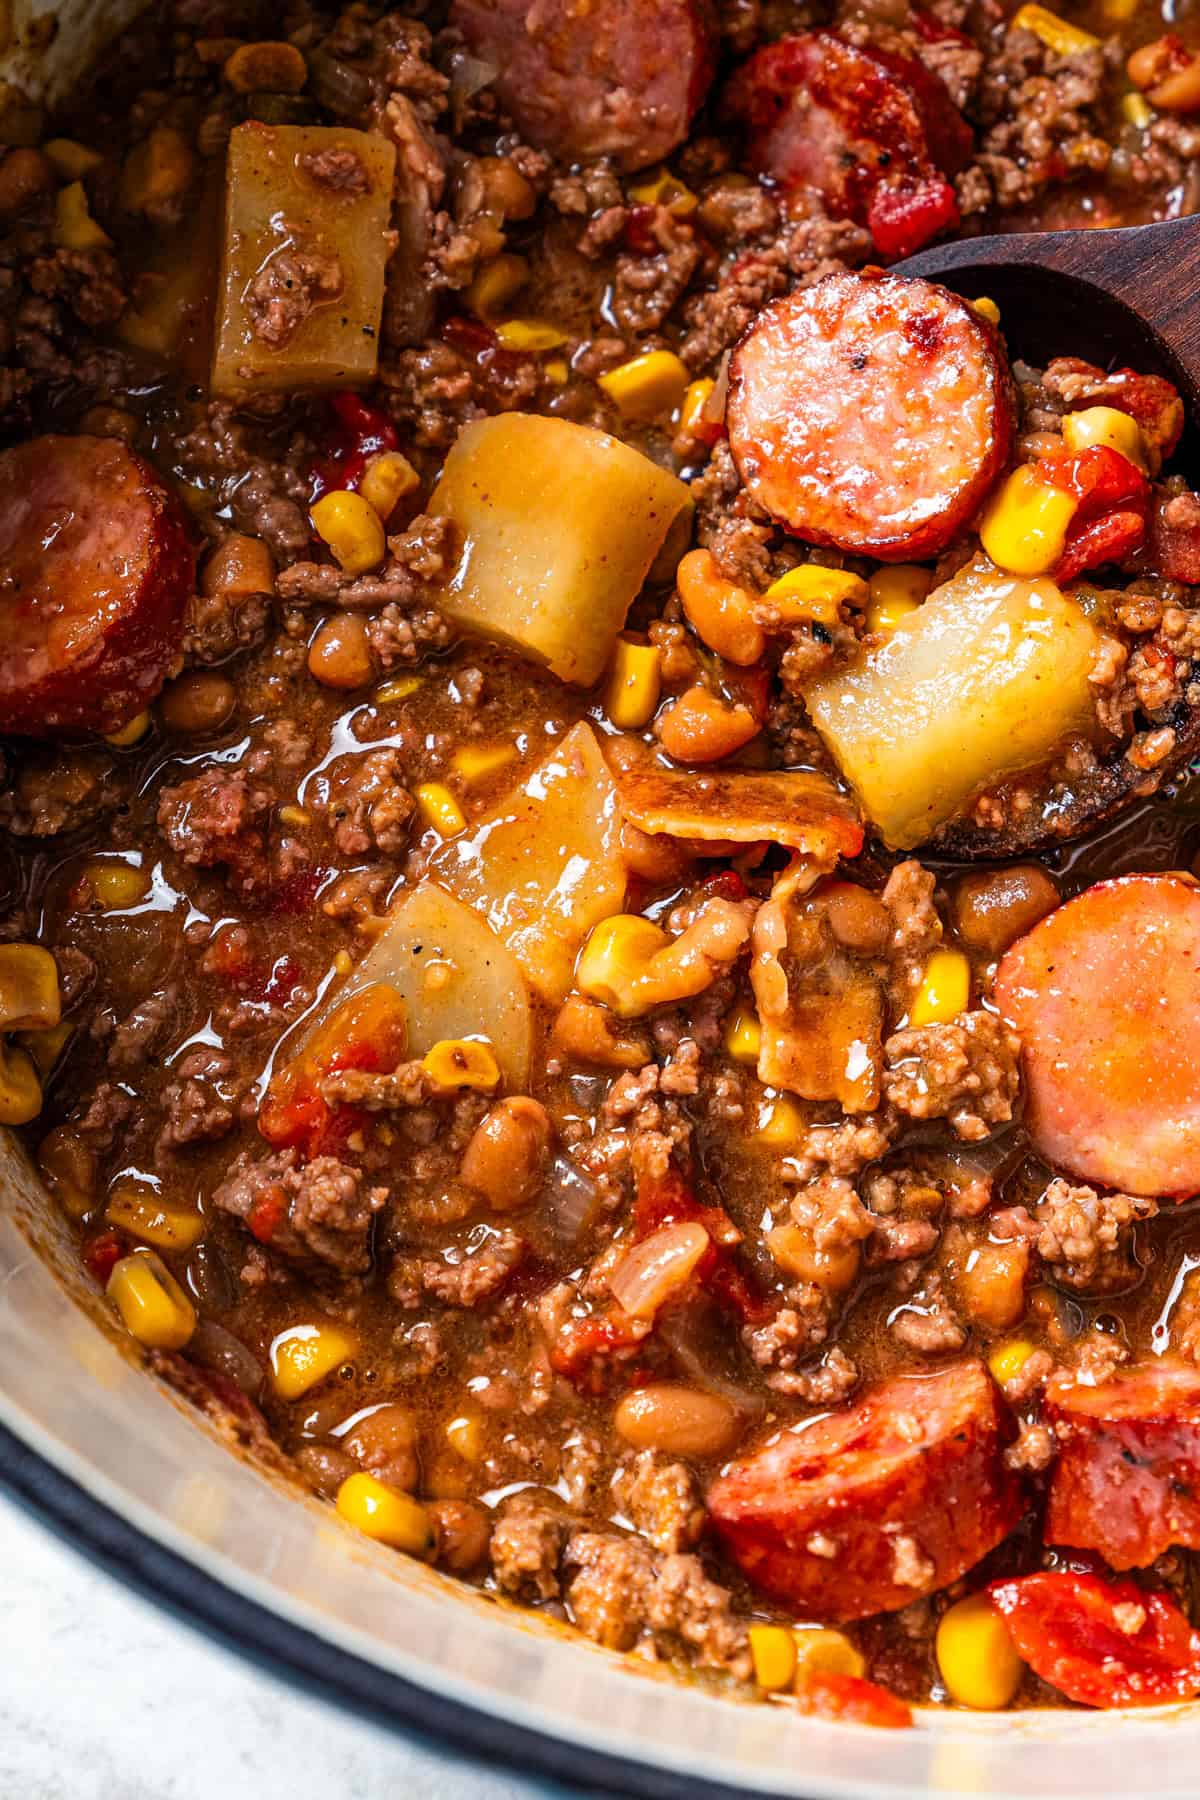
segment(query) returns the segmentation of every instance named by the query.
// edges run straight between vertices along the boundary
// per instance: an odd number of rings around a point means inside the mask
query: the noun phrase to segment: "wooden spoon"
[[[988,295],[1001,311],[1001,326],[1011,352],[1041,369],[1055,356],[1076,355],[1106,368],[1125,366],[1170,379],[1184,399],[1187,425],[1171,466],[1200,471],[1200,220],[1199,216],[1125,228],[986,236],[940,244],[894,266],[894,272],[935,281],[970,299]],[[934,839],[933,849],[964,860],[1004,858],[1045,851],[1103,825],[1146,788],[1145,778],[1119,752],[1092,774],[1069,806],[1057,808],[1053,821],[1038,812],[1013,818],[999,832],[984,831],[965,819],[952,822]],[[1176,719],[1177,747],[1164,774],[1176,773],[1200,754],[1200,709],[1181,702]]]
[[[1054,356],[1076,355],[1105,367],[1120,365],[1167,377],[1178,387],[1189,422],[1178,459],[1184,466],[1195,459],[1200,439],[1200,216],[1123,228],[987,236],[940,244],[896,265],[894,272],[933,280],[971,299],[988,295],[1000,308],[1002,327],[1013,353],[1042,368]]]

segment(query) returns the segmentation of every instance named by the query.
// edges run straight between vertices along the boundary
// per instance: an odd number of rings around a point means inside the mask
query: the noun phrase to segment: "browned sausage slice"
[[[1009,456],[1015,413],[1011,382],[995,332],[967,302],[923,280],[835,274],[770,306],[743,337],[732,358],[727,419],[731,447],[744,481],[757,501],[794,534],[811,543],[888,560],[926,559],[939,553],[972,518]]]
[[[1048,1162],[1086,1180],[1138,1195],[1183,1198],[1200,1192],[1200,888],[1184,875],[1129,876],[1095,885],[1051,914],[1008,950],[997,973],[995,992],[999,1010],[1021,1037],[1027,1097],[1026,1124],[1035,1146]]]
[[[851,45],[829,30],[786,35],[755,53],[736,73],[725,92],[724,108],[746,128],[749,163],[786,195],[816,191],[830,216],[851,218],[868,227],[880,255],[909,256],[935,235],[960,223],[957,201],[949,179],[969,161],[973,136],[940,79],[915,58],[875,44]]]
[[[496,71],[492,86],[527,141],[571,161],[611,155],[625,171],[640,169],[670,154],[684,139],[715,71],[715,26],[709,0],[592,0],[586,5],[563,0],[454,0],[450,17],[475,55]]]
[[[960,1577],[1010,1532],[1023,1511],[1020,1487],[1003,1463],[1004,1421],[998,1393],[981,1363],[966,1360],[929,1376],[900,1377],[867,1393],[857,1405],[782,1432],[756,1453],[732,1465],[714,1484],[707,1499],[712,1520],[726,1547],[751,1582],[805,1616],[843,1622],[902,1607]]]
[[[1200,1549],[1200,1370],[1166,1359],[1119,1370],[1111,1380],[1093,1388],[1060,1376],[1046,1386],[1046,1417],[1053,1425],[1059,1448],[1048,1497],[1046,1537],[1050,1543],[1096,1550],[1114,1570],[1148,1566],[1173,1545]]]
[[[46,435],[0,454],[0,729],[24,735],[115,731],[153,699],[179,651],[185,602],[192,585],[194,558],[182,509],[144,461],[116,439]]]

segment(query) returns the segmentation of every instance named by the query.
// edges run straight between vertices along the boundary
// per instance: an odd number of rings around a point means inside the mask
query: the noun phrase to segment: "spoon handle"
[[[991,293],[1007,318],[1009,306],[1040,316],[1018,320],[1025,328],[1034,323],[1038,339],[1055,342],[1055,355],[1081,352],[1072,335],[1076,330],[1092,356],[1108,355],[1125,362],[1138,358],[1140,345],[1149,354],[1133,366],[1147,368],[1156,360],[1180,388],[1193,417],[1200,400],[1200,215],[1134,227],[988,236],[939,245],[896,266],[896,272],[936,280],[971,296]]]

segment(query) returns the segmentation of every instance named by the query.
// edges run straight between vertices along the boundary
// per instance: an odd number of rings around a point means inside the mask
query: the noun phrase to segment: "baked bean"
[[[1154,107],[1163,111],[1186,114],[1190,114],[1200,110],[1200,57],[1194,57],[1184,68],[1171,72],[1149,89],[1148,98]]]
[[[314,679],[326,686],[347,691],[366,685],[374,678],[375,670],[365,623],[361,616],[353,613],[335,613],[320,626],[309,647],[308,668]]]
[[[241,533],[231,533],[220,542],[206,561],[200,577],[201,592],[208,598],[222,593],[238,596],[272,592],[274,585],[274,563],[269,549],[261,539]]]
[[[0,215],[8,216],[18,213],[39,196],[50,191],[55,181],[54,172],[48,160],[37,149],[17,148],[9,150],[0,162]]]
[[[848,1242],[825,1248],[816,1245],[812,1231],[805,1227],[786,1222],[775,1227],[767,1234],[767,1244],[773,1258],[786,1273],[797,1280],[814,1283],[830,1293],[842,1292],[851,1285],[857,1276],[861,1261],[861,1250],[858,1242]]]
[[[758,733],[760,726],[750,709],[743,704],[727,705],[702,685],[694,684],[661,714],[656,726],[663,748],[676,761],[704,764],[719,761],[747,745]]]
[[[855,883],[839,881],[831,885],[822,896],[829,924],[835,938],[844,947],[864,956],[878,956],[886,949],[891,929],[890,917],[878,897]]]
[[[356,1471],[356,1463],[340,1449],[328,1445],[306,1444],[297,1451],[295,1461],[317,1493],[324,1498],[333,1499],[343,1482]]]
[[[964,877],[957,885],[954,896],[954,915],[958,934],[968,948],[995,958],[1058,906],[1060,897],[1052,878],[1036,865],[1015,865],[1010,868],[977,872]]]
[[[1138,88],[1145,90],[1161,82],[1170,74],[1178,71],[1186,56],[1178,39],[1167,34],[1140,46],[1129,55],[1126,64],[1126,71],[1130,81]]]
[[[479,172],[483,187],[485,208],[505,218],[520,221],[528,219],[536,209],[537,197],[533,187],[507,157],[485,157],[480,159]]]
[[[240,45],[225,62],[222,72],[224,81],[237,92],[286,94],[299,93],[306,85],[308,73],[305,59],[299,50],[290,43],[279,41],[263,41]]]
[[[426,1509],[434,1521],[437,1535],[436,1562],[455,1573],[464,1574],[478,1566],[486,1555],[491,1535],[490,1519],[484,1508],[473,1503],[451,1499],[426,1502]]]
[[[548,1113],[538,1102],[527,1096],[515,1096],[496,1103],[474,1132],[466,1148],[460,1167],[461,1180],[484,1196],[495,1211],[508,1211],[530,1203],[536,1196],[542,1184],[552,1133]]]
[[[634,1448],[659,1450],[669,1454],[702,1457],[718,1456],[735,1443],[741,1427],[740,1416],[732,1403],[721,1396],[676,1383],[657,1383],[636,1389],[622,1397],[613,1416],[616,1433]]]
[[[211,671],[193,669],[167,685],[159,699],[158,710],[163,723],[172,731],[192,733],[216,730],[230,719],[236,705],[236,691],[229,677]]]
[[[417,1427],[411,1412],[400,1403],[387,1403],[369,1414],[341,1440],[343,1449],[359,1465],[390,1485],[409,1493],[415,1492],[419,1479],[419,1462],[417,1452]]]
[[[993,1330],[1006,1330],[1020,1321],[1025,1309],[1025,1286],[1029,1262],[1029,1247],[1023,1240],[1001,1243],[979,1245],[969,1253],[955,1284],[959,1302],[972,1323]]]

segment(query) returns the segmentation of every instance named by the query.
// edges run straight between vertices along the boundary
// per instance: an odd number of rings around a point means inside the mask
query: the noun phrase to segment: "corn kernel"
[[[954,1604],[943,1616],[936,1631],[935,1651],[939,1669],[951,1697],[957,1704],[979,1710],[1001,1710],[1011,1702],[1020,1684],[1025,1666],[1015,1647],[1006,1623],[985,1593],[975,1593]]]
[[[466,819],[458,802],[447,786],[440,783],[426,783],[416,787],[415,796],[419,812],[426,825],[434,829],[444,838],[453,837],[465,829]]]
[[[1127,23],[1136,16],[1141,0],[1103,0],[1102,10],[1110,21],[1118,24]]]
[[[448,1421],[445,1428],[445,1436],[455,1452],[467,1462],[476,1463],[481,1459],[484,1448],[483,1432],[479,1418],[473,1414],[463,1414],[455,1417]]]
[[[753,1135],[754,1140],[765,1148],[780,1150],[794,1149],[805,1131],[805,1117],[798,1104],[787,1095],[778,1095],[765,1100],[759,1111]]]
[[[106,740],[110,745],[120,748],[130,747],[140,741],[149,729],[151,724],[151,716],[149,710],[142,710],[117,731],[106,735]]]
[[[1034,1345],[1028,1339],[1010,1339],[994,1348],[988,1360],[988,1366],[994,1380],[1002,1386],[1017,1376],[1034,1351]]]
[[[497,339],[502,348],[516,352],[534,354],[558,348],[566,342],[566,334],[557,327],[547,322],[533,319],[514,319],[499,323],[494,328]]]
[[[149,892],[150,879],[144,870],[124,862],[96,860],[86,865],[84,879],[92,897],[103,911],[125,910],[140,904]]]
[[[829,568],[812,563],[800,565],[781,576],[767,589],[764,597],[786,621],[805,622],[814,621],[830,628],[838,623],[842,605],[864,607],[868,602],[869,587],[862,578],[849,571]]]
[[[1055,13],[1040,5],[1026,4],[1021,6],[1011,21],[1012,28],[1028,30],[1057,55],[1068,56],[1098,47],[1100,40],[1092,34],[1070,24]]]
[[[634,1016],[622,1008],[631,981],[636,979],[652,956],[668,942],[667,936],[656,924],[640,915],[618,914],[601,922],[592,930],[580,954],[575,971],[575,985],[581,993],[608,1006],[622,1016]]]
[[[958,950],[940,949],[932,952],[926,964],[920,986],[910,1008],[909,1023],[913,1027],[947,1022],[959,1016],[969,1005],[971,973],[968,959]]]
[[[51,953],[40,945],[24,943],[0,944],[0,1030],[9,1031],[24,1030],[39,1031],[59,1024],[61,1003],[57,965]]]
[[[459,778],[469,785],[484,781],[517,759],[517,749],[513,744],[488,746],[465,746],[456,752],[452,759],[452,765]]]
[[[332,551],[341,568],[350,575],[364,574],[378,567],[384,559],[386,546],[383,524],[377,511],[362,495],[346,490],[336,490],[323,495],[311,508],[310,517],[315,530]]]
[[[145,213],[183,196],[191,183],[195,168],[195,156],[187,140],[181,132],[169,126],[157,126],[127,153],[123,167],[120,188],[121,205],[131,213]]]
[[[272,1341],[270,1352],[273,1379],[276,1392],[285,1400],[296,1400],[327,1377],[356,1353],[357,1341],[350,1333],[332,1325],[307,1323],[287,1328]]]
[[[880,636],[890,635],[903,619],[917,610],[932,588],[934,579],[931,572],[917,565],[898,564],[879,569],[872,575],[869,585],[869,600],[866,611],[867,632]]]
[[[359,484],[359,492],[385,524],[401,499],[416,490],[420,484],[420,477],[407,458],[399,451],[383,451],[369,458]]]
[[[571,371],[568,362],[562,358],[555,358],[546,362],[543,366],[543,373],[546,379],[556,386],[566,386]]]
[[[1095,406],[1065,414],[1062,423],[1062,434],[1065,446],[1073,452],[1080,452],[1095,446],[1108,447],[1124,457],[1142,472],[1147,471],[1142,434],[1136,421],[1127,413],[1105,406]]]
[[[279,808],[278,816],[281,823],[290,829],[302,829],[311,824],[311,815],[302,807],[292,804],[286,804]]]
[[[437,1042],[422,1059],[422,1066],[438,1087],[448,1090],[467,1088],[490,1093],[499,1085],[500,1070],[491,1045],[479,1040],[446,1040]]]
[[[1078,506],[1076,500],[1069,494],[1043,480],[1029,464],[1013,470],[987,508],[980,529],[980,542],[996,567],[1019,576],[1032,577],[1048,573],[1061,558],[1068,529]]]
[[[837,1631],[820,1627],[806,1627],[795,1631],[797,1680],[819,1673],[842,1674],[861,1678],[866,1672],[866,1661],[848,1637]]]
[[[30,1057],[40,1078],[44,1081],[53,1071],[74,1031],[74,1026],[65,1021],[57,1025],[47,1028],[18,1032],[14,1040],[17,1046]]]
[[[666,169],[628,189],[629,196],[636,204],[646,206],[661,205],[678,217],[686,216],[695,210],[698,203],[696,194]]]
[[[413,1497],[384,1483],[368,1473],[358,1472],[346,1478],[337,1490],[336,1507],[341,1517],[369,1538],[414,1555],[423,1555],[433,1548],[435,1537],[431,1516]]]
[[[481,319],[490,320],[500,313],[515,297],[529,278],[529,264],[524,257],[510,253],[503,253],[493,258],[482,267],[466,289],[464,298],[471,311]]]
[[[379,704],[392,704],[409,697],[421,687],[422,681],[419,676],[410,675],[392,679],[383,683],[375,690],[374,701]]]
[[[755,1680],[758,1686],[768,1692],[783,1690],[790,1687],[794,1677],[797,1657],[795,1636],[787,1627],[763,1624],[750,1625],[748,1634]]]
[[[145,1347],[178,1351],[188,1343],[196,1327],[196,1315],[190,1299],[154,1252],[136,1252],[121,1259],[114,1265],[106,1287],[107,1297],[115,1306],[130,1334]]]
[[[690,383],[685,393],[681,408],[679,425],[682,433],[694,433],[707,423],[705,409],[715,389],[714,379],[705,377]]]
[[[27,1124],[39,1114],[42,1104],[42,1089],[34,1063],[25,1051],[6,1045],[0,1039],[0,1124],[13,1126]]]
[[[658,350],[644,353],[599,377],[599,385],[624,416],[637,419],[649,419],[665,412],[672,412],[681,405],[689,383],[688,372],[679,357],[670,351]]]
[[[988,296],[980,296],[971,302],[972,308],[980,316],[995,327],[999,327],[1001,320],[1000,310],[996,303]]]
[[[1121,110],[1125,120],[1139,130],[1146,130],[1154,121],[1155,111],[1143,94],[1131,91],[1122,98]]]
[[[757,1065],[761,1044],[761,1027],[757,1016],[752,1012],[739,1008],[727,1026],[724,1040],[727,1053],[735,1061],[750,1066]]]
[[[102,157],[99,152],[76,141],[64,138],[55,138],[44,143],[41,147],[43,154],[51,164],[58,176],[65,182],[76,182],[101,164]]]
[[[55,204],[54,237],[59,246],[74,250],[85,250],[111,247],[112,240],[91,216],[87,194],[81,182],[77,180],[59,190]]]
[[[143,1192],[130,1183],[121,1183],[114,1189],[108,1200],[105,1211],[106,1221],[158,1249],[170,1251],[188,1251],[204,1236],[205,1222],[199,1212],[163,1205],[152,1192]]]
[[[348,951],[343,948],[338,950],[333,960],[333,966],[336,973],[343,977],[350,974],[354,966],[353,959]]]
[[[616,644],[605,695],[604,709],[613,726],[621,730],[638,730],[648,723],[657,708],[661,693],[661,653],[656,646],[638,644],[620,637]]]

